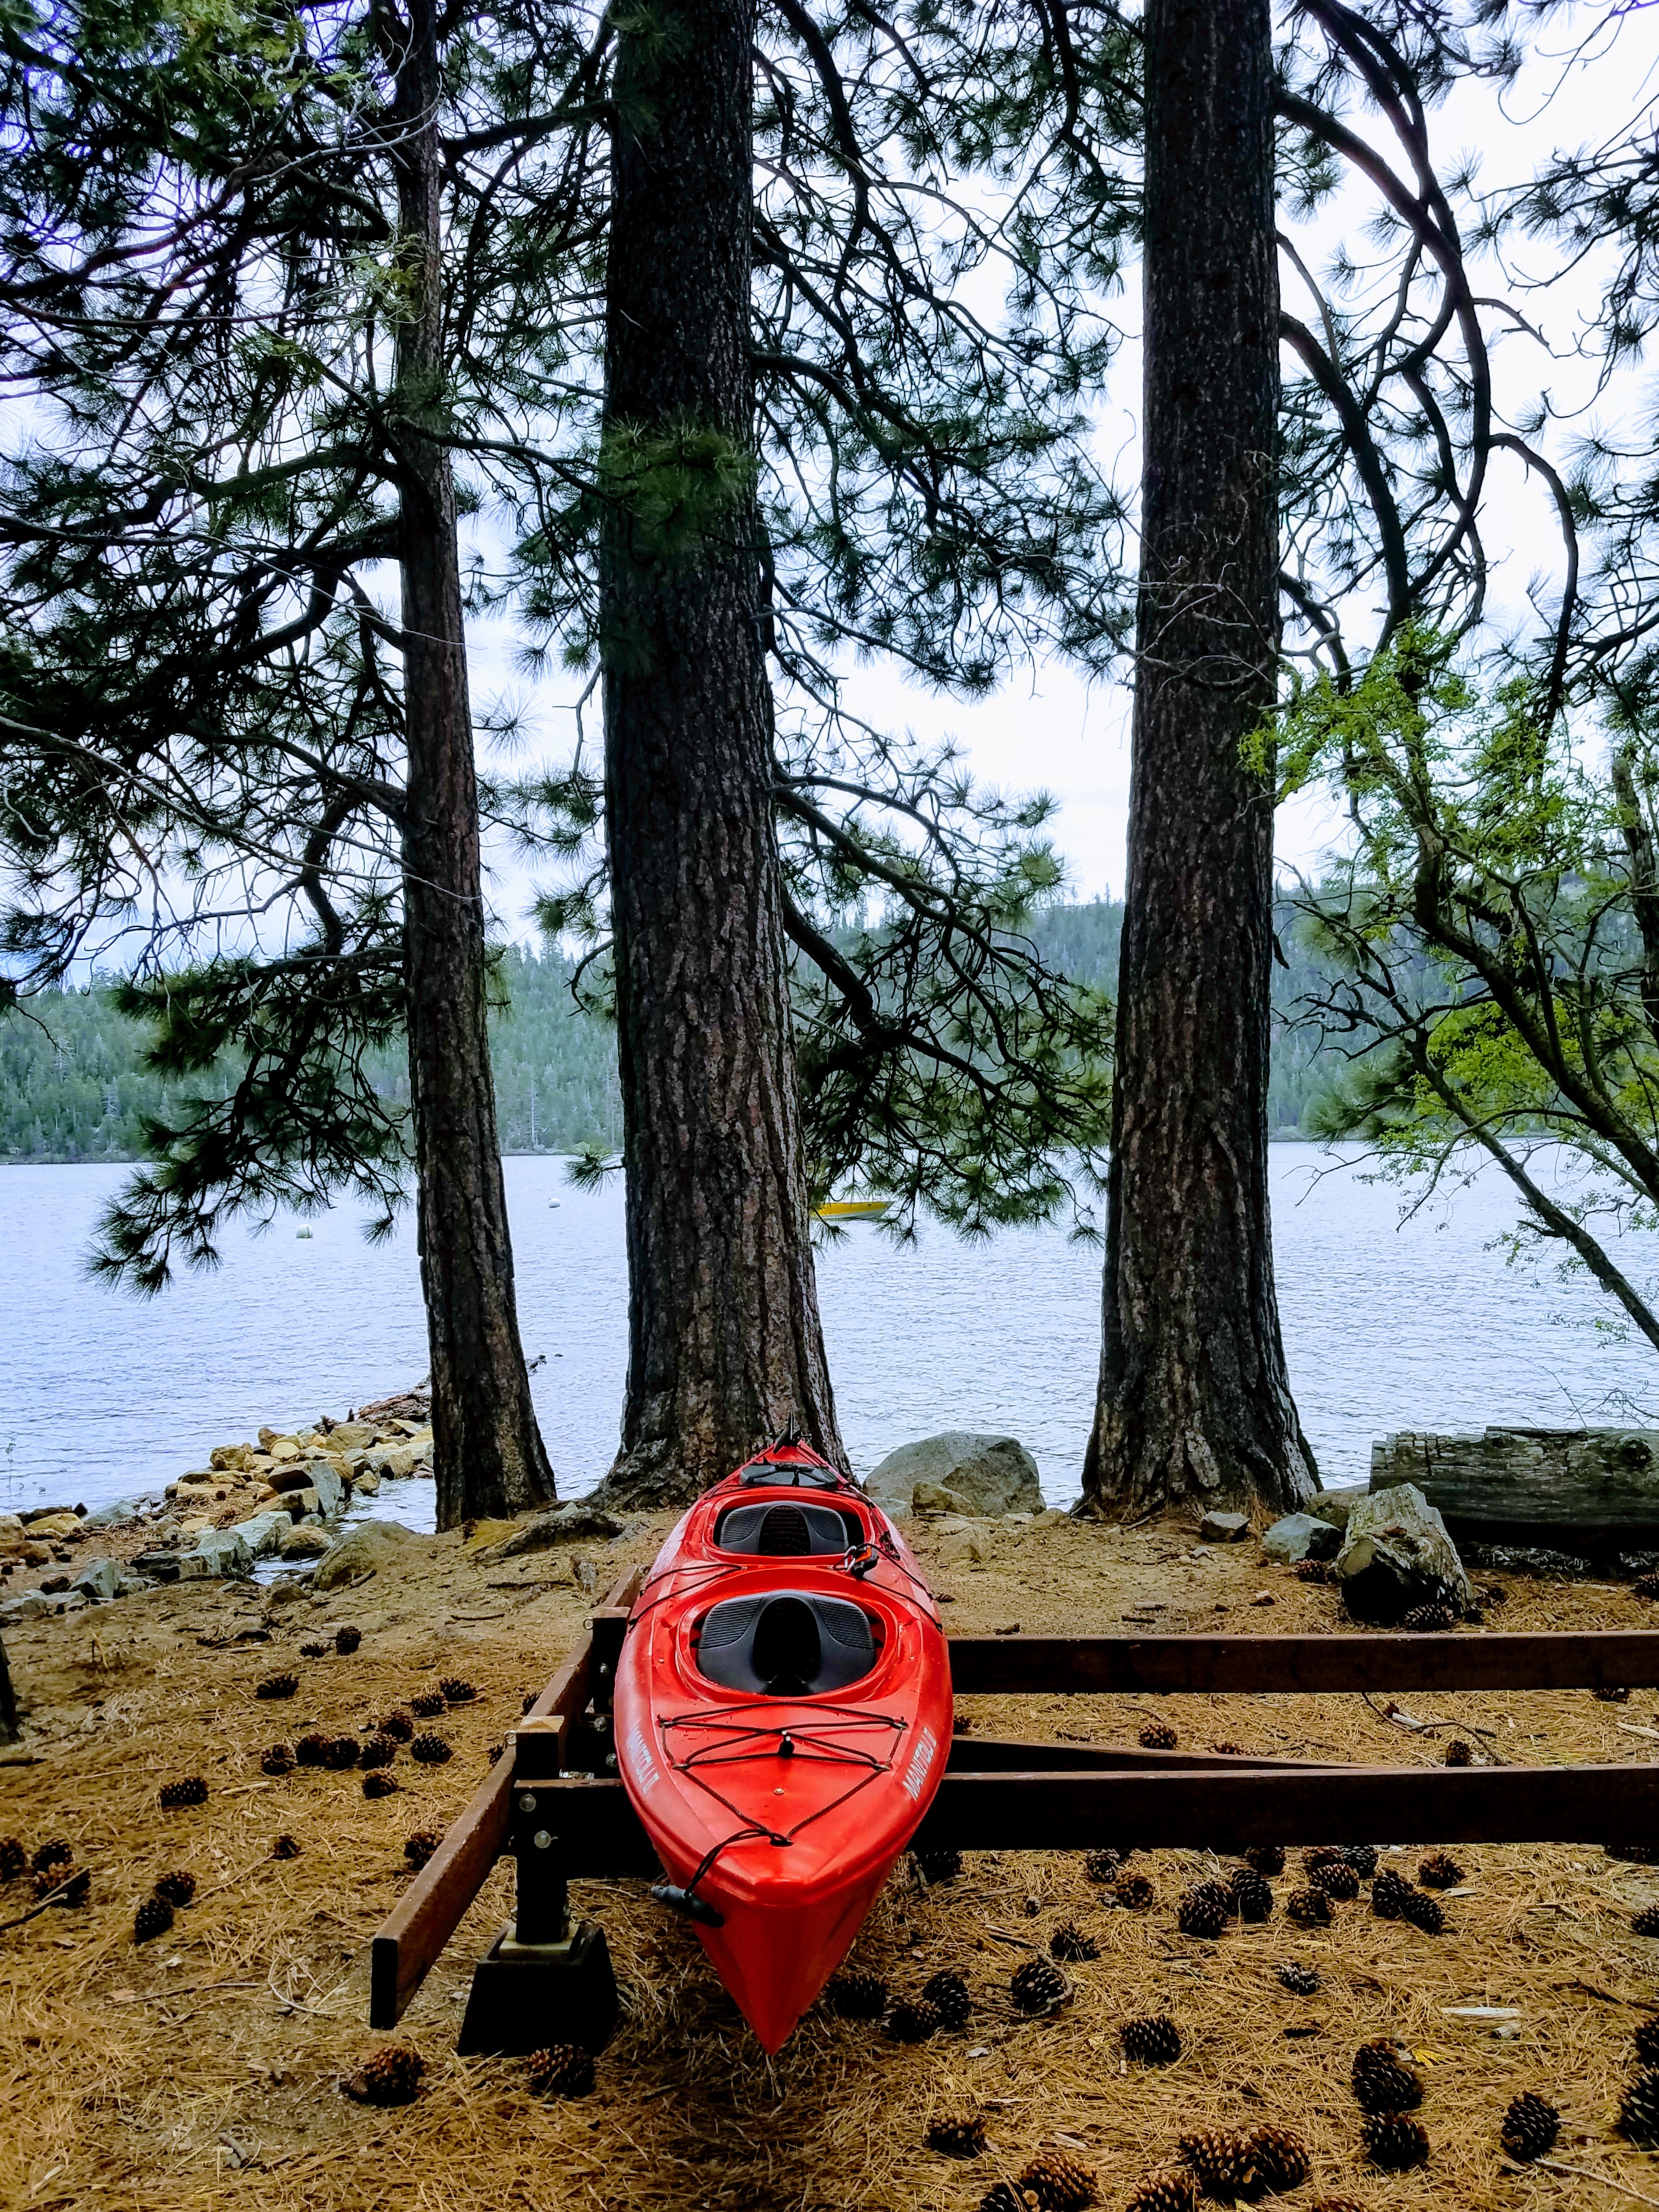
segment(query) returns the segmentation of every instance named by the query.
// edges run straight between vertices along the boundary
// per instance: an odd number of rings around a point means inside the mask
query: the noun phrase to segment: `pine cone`
[[[1659,2018],[1651,2017],[1638,2024],[1633,2038],[1633,2052],[1638,2063],[1645,2066],[1659,2065]]]
[[[1345,1856],[1338,1856],[1310,1870],[1310,1878],[1313,1885],[1336,1901],[1352,1901],[1358,1897],[1360,1887],[1359,1875]]]
[[[21,1841],[15,1837],[0,1838],[0,1883],[6,1883],[15,1880],[25,1871],[27,1865],[27,1856]]]
[[[888,1994],[886,1980],[872,1972],[856,1970],[833,1977],[824,1994],[830,2010],[845,2020],[878,2021],[885,2011]]]
[[[362,1644],[362,1632],[356,1626],[345,1625],[336,1629],[333,1640],[335,1651],[340,1656],[351,1656],[356,1652]]]
[[[266,1700],[281,1700],[293,1698],[299,1686],[298,1675],[284,1673],[265,1677],[256,1685],[255,1694],[257,1698]]]
[[[1448,1743],[1444,1755],[1443,1763],[1449,1768],[1466,1768],[1474,1765],[1474,1755],[1471,1745],[1461,1739],[1455,1739]]]
[[[945,2156],[964,2160],[980,2156],[986,2147],[987,2130],[983,2116],[976,2109],[944,2116],[929,2125],[926,2138],[927,2147]]]
[[[1465,1870],[1456,1861],[1444,1851],[1437,1851],[1425,1857],[1418,1869],[1418,1881],[1425,1887],[1431,1889],[1449,1889],[1459,1886],[1465,1880]]]
[[[1595,1688],[1592,1693],[1596,1701],[1613,1703],[1623,1703],[1628,1701],[1631,1692],[1627,1686],[1604,1686]]]
[[[1211,1940],[1223,1934],[1232,1914],[1231,1893],[1218,1881],[1208,1881],[1190,1887],[1181,1897],[1177,1912],[1177,1924],[1182,1934]]]
[[[1326,1586],[1332,1580],[1329,1563],[1305,1559],[1296,1563],[1293,1571],[1297,1579],[1304,1583]]]
[[[405,1858],[411,1869],[418,1872],[425,1867],[441,1846],[442,1837],[441,1831],[424,1830],[413,1832],[405,1838],[403,1848]]]
[[[136,1911],[133,1927],[133,1939],[135,1942],[147,1942],[167,1932],[173,1923],[173,1908],[162,1899],[152,1895],[141,1902]]]
[[[1197,2212],[1199,2199],[1197,2181],[1190,2171],[1182,2166],[1166,2166],[1151,2171],[1136,2182],[1124,2212]]]
[[[1052,2011],[1071,1996],[1071,1984],[1059,1966],[1039,1956],[1026,1960],[1012,1973],[1009,1992],[1016,2008],[1034,2016]]]
[[[410,1711],[418,1718],[432,1718],[439,1717],[447,1710],[447,1702],[441,1690],[418,1692],[409,1699]]]
[[[1384,1868],[1376,1875],[1371,1894],[1371,1909],[1375,1917],[1384,1919],[1398,1919],[1401,1917],[1407,1903],[1414,1892],[1412,1885],[1392,1869]]]
[[[30,1870],[37,1875],[46,1873],[56,1868],[65,1867],[72,1863],[74,1856],[73,1847],[65,1838],[52,1838],[37,1848],[30,1861]]]
[[[1370,1881],[1376,1874],[1379,1855],[1376,1846],[1362,1844],[1345,1845],[1342,1851],[1362,1881]]]
[[[479,1693],[471,1681],[460,1677],[441,1678],[439,1686],[446,1701],[452,1706],[476,1701]]]
[[[945,1969],[934,1973],[923,1985],[921,1996],[939,2012],[942,2022],[947,2028],[958,2029],[966,2023],[971,2010],[970,1993],[965,1978],[957,1971]]]
[[[521,1714],[526,1717],[529,1716],[540,1693],[535,1691],[530,1691],[523,1693],[521,1702]]]
[[[284,1742],[269,1746],[261,1754],[260,1767],[264,1774],[280,1778],[285,1777],[294,1770],[295,1760],[293,1747]]]
[[[356,1766],[358,1762],[360,1747],[357,1738],[343,1735],[327,1739],[322,1763],[328,1771],[343,1771]]]
[[[1659,2068],[1644,2068],[1631,2079],[1623,2092],[1619,2115],[1615,2124],[1617,2132],[1640,2147],[1659,2147]]]
[[[289,1861],[301,1855],[301,1846],[290,1833],[283,1832],[276,1837],[273,1845],[271,1856],[274,1861]]]
[[[319,1768],[324,1765],[326,1750],[330,1739],[317,1731],[299,1739],[295,1747],[295,1763],[298,1766],[307,1768]]]
[[[1273,2194],[1291,2191],[1302,2185],[1310,2177],[1311,2164],[1306,2142],[1292,2130],[1273,2124],[1267,2124],[1252,2130],[1249,2140],[1260,2185],[1266,2192]]]
[[[1455,1629],[1456,1616],[1450,1607],[1443,1604],[1429,1604],[1412,1609],[1404,1616],[1402,1626],[1407,1631],[1420,1633],[1445,1633]]]
[[[1012,2182],[1002,2180],[994,2184],[981,2200],[978,2212],[1037,2212],[1037,2201],[1034,2193],[1018,2187]]]
[[[154,1884],[154,1894],[175,1909],[186,1908],[193,1900],[198,1887],[195,1876],[186,1870],[176,1869],[162,1874]]]
[[[1097,1960],[1099,1955],[1099,1946],[1097,1941],[1073,1921],[1068,1920],[1059,1924],[1052,1933],[1049,1942],[1050,1955],[1054,1959],[1066,1963],[1077,1963]]]
[[[1081,2212],[1098,2201],[1097,2177],[1094,2169],[1078,2159],[1055,2152],[1043,2152],[1031,2160],[1018,2176],[1018,2185],[1034,2195],[1042,2212]]]
[[[1145,1875],[1137,1874],[1122,1877],[1112,1884],[1109,1893],[1117,1906],[1140,1912],[1149,1909],[1157,1903],[1157,1891],[1152,1881]]]
[[[1245,1756],[1244,1747],[1231,1739],[1212,1743],[1211,1751],[1217,1755]]]
[[[1421,1931],[1436,1936],[1447,1931],[1448,1923],[1443,1908],[1438,1899],[1425,1893],[1413,1890],[1402,1906],[1401,1917]],[[1656,1923],[1659,1923],[1659,1914],[1656,1914]],[[1659,1933],[1659,1923],[1655,1932]]]
[[[392,2045],[369,2058],[349,2086],[352,2092],[362,2101],[380,2106],[401,2106],[415,2101],[425,2069],[425,2062],[413,2045]]]
[[[526,2061],[531,2090],[540,2096],[583,2097],[591,2093],[595,2084],[595,2062],[592,2055],[582,2047],[562,2043],[531,2053]]]
[[[60,1884],[53,1898],[54,1905],[68,1908],[83,1907],[89,1900],[91,1880],[90,1871],[84,1869],[70,1875],[64,1880],[61,1869],[53,1878]]]
[[[198,1806],[206,1802],[209,1793],[205,1780],[198,1776],[181,1778],[164,1784],[158,1794],[160,1805],[166,1810]]]
[[[400,1744],[409,1743],[416,1732],[413,1720],[409,1712],[398,1707],[377,1721],[375,1732],[384,1735]]]
[[[1259,2195],[1261,2191],[1254,2149],[1249,2136],[1238,2131],[1209,2129],[1182,2136],[1178,2143],[1181,2156],[1194,2172],[1203,2195],[1227,2203]]]
[[[319,1640],[311,1640],[301,1644],[299,1648],[301,1656],[309,1659],[319,1659],[331,1655],[331,1644]]]
[[[1093,1883],[1103,1885],[1113,1881],[1120,1873],[1123,1862],[1123,1856],[1115,1849],[1103,1847],[1088,1851],[1085,1856],[1084,1870],[1087,1880]]]
[[[1365,2154],[1370,2163],[1384,2172],[1402,2172],[1426,2163],[1430,2148],[1427,2133],[1419,2122],[1401,2114],[1392,2113],[1365,2118],[1362,2128]]]
[[[1659,1937],[1659,1905],[1653,1905],[1643,1909],[1632,1917],[1631,1925],[1632,1932],[1640,1937]]]
[[[1353,2061],[1351,2077],[1353,2094],[1364,2111],[1374,2115],[1401,2112],[1414,2109],[1422,2102],[1423,2085],[1416,2070],[1402,2062],[1393,2042],[1383,2037],[1359,2046]]]
[[[1632,1594],[1647,1600],[1659,1599],[1659,1573],[1649,1572],[1638,1577],[1632,1584]]]
[[[1253,1869],[1247,1866],[1232,1869],[1226,1885],[1233,1911],[1246,1923],[1262,1923],[1270,1918],[1273,1909],[1273,1893],[1267,1881]]]
[[[434,1765],[447,1762],[453,1755],[451,1745],[443,1738],[433,1732],[423,1732],[415,1737],[410,1746],[410,1754],[414,1760],[423,1765]]]
[[[1323,1926],[1330,1924],[1334,1917],[1332,1901],[1325,1890],[1309,1887],[1294,1892],[1285,1900],[1285,1914],[1291,1922],[1303,1926]]]
[[[917,1869],[923,1881],[929,1886],[945,1884],[954,1881],[961,1873],[963,1855],[958,1850],[941,1850],[914,1853]]]
[[[363,1741],[358,1753],[358,1764],[364,1769],[386,1766],[395,1759],[398,1747],[396,1741],[390,1735],[376,1732]]]
[[[1163,2067],[1175,2063],[1182,2055],[1182,2045],[1179,2028],[1168,2015],[1150,2015],[1130,2019],[1123,2023],[1120,2031],[1125,2058],[1141,2065]]]
[[[892,2005],[887,2021],[888,2032],[894,2039],[907,2044],[915,2044],[928,2039],[944,2025],[939,2008],[924,1998],[913,1999],[900,1999]]]
[[[1142,1747],[1151,1749],[1165,1751],[1175,1750],[1178,1745],[1177,1731],[1168,1723],[1154,1721],[1149,1723],[1140,1729],[1138,1741]]]
[[[1265,1878],[1277,1877],[1284,1873],[1285,1866],[1285,1854],[1282,1846],[1276,1844],[1257,1844],[1247,1848],[1243,1855],[1246,1863]]]
[[[1559,2130],[1559,2113],[1554,2106],[1536,2092],[1528,2091],[1516,2094],[1507,2108],[1501,2126],[1501,2147],[1513,2159],[1525,2163],[1545,2155],[1555,2144]]]
[[[1291,1993],[1300,1996],[1310,1996],[1316,1993],[1322,1984],[1317,1969],[1298,1961],[1288,1960],[1278,1965],[1275,1970],[1278,1980]]]
[[[363,1797],[368,1800],[379,1800],[397,1793],[400,1787],[394,1777],[382,1768],[364,1774],[362,1785]]]

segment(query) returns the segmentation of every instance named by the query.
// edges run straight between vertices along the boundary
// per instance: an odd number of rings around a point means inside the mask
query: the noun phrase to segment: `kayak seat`
[[[715,1544],[725,1550],[762,1556],[841,1555],[864,1537],[856,1518],[820,1504],[790,1502],[738,1505],[728,1509],[720,1517],[714,1534]],[[855,1523],[849,1532],[848,1520]]]
[[[862,1678],[874,1668],[877,1654],[871,1621],[860,1607],[845,1601],[807,1592],[773,1591],[757,1596],[732,1599],[714,1607],[702,1621],[697,1649],[698,1667],[705,1677],[725,1687],[752,1694],[793,1698],[839,1690]]]

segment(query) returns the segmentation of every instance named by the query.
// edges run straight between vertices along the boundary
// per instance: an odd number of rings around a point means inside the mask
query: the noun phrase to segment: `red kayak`
[[[910,1552],[890,1522],[856,1486],[806,1447],[789,1441],[771,1447],[698,1498],[667,1538],[631,1613],[615,1683],[615,1737],[622,1779],[670,1878],[653,1893],[690,1918],[720,1978],[769,2053],[779,2050],[847,1951],[883,1883],[927,1809],[946,1764],[953,1716],[949,1660],[936,1607]]]

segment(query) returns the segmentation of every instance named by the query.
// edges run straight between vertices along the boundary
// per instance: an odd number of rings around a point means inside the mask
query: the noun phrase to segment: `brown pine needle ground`
[[[382,2042],[366,2029],[368,1938],[406,1884],[402,1838],[447,1822],[477,1787],[486,1758],[580,1632],[592,1600],[560,1556],[484,1566],[444,1537],[410,1546],[398,1567],[343,1596],[278,1608],[249,1590],[195,1585],[14,1631],[9,1641],[37,1765],[0,1764],[0,1832],[68,1838],[93,1875],[93,1903],[0,1933],[0,2203],[40,2212],[562,2212],[567,2207],[969,2212],[988,2185],[1048,2146],[1097,2166],[1109,2208],[1191,2127],[1283,2121],[1308,2136],[1317,2194],[1351,2196],[1372,2212],[1630,2203],[1586,2173],[1659,2199],[1659,2161],[1610,2131],[1635,2023],[1659,2009],[1659,1946],[1630,1934],[1630,1912],[1659,1897],[1659,1871],[1608,1862],[1595,1849],[1458,1846],[1468,1891],[1446,1899],[1452,1933],[1434,1939],[1346,1904],[1330,1929],[1303,1933],[1275,1917],[1206,1944],[1176,1934],[1176,1895],[1219,1864],[1200,1850],[1136,1856],[1160,1893],[1149,1914],[1105,1910],[1077,1854],[973,1854],[957,1882],[924,1891],[902,1863],[856,1952],[904,1995],[947,1965],[967,1974],[976,2007],[966,2029],[907,2048],[868,2027],[812,2014],[774,2063],[749,2038],[688,1929],[651,1904],[641,1883],[581,1886],[576,1903],[604,1921],[630,2008],[586,2100],[538,2102],[520,2063],[455,2059],[452,2049],[472,1963],[509,1911],[508,1874],[497,1872],[404,2021],[429,2069],[416,2104],[385,2112],[352,2103],[337,2087]],[[1264,1565],[1253,1545],[1195,1560],[1183,1527],[1126,1533],[1051,1524],[995,1533],[982,1565],[931,1535],[920,1547],[956,1630],[1269,1632],[1337,1627],[1335,1595]],[[1170,1719],[1183,1743],[1365,1763],[1431,1764],[1450,1733],[1417,1736],[1347,1697],[963,1699],[959,1711],[982,1733],[1132,1742],[1150,1717]],[[1659,1692],[1608,1705],[1583,1692],[1401,1698],[1518,1764],[1649,1759]],[[347,1732],[448,1674],[465,1674],[481,1695],[434,1723],[456,1755],[436,1769],[397,1759],[398,1794],[366,1802],[356,1772],[262,1776],[261,1747],[314,1730]],[[1358,2041],[1398,2036],[1421,2058],[1433,2160],[1425,2172],[1384,2178],[1364,2168],[1347,2071]],[[1624,1590],[1510,1581],[1504,1629],[1659,1626],[1659,1613]],[[1059,2016],[1028,2021],[1007,2001],[1009,1975],[1066,1917],[1100,1943]],[[1497,2129],[1510,2096],[1533,2087],[1562,2108],[1555,2167],[1519,2173],[1501,2157]],[[1171,2014],[1187,2048],[1170,2069],[1124,2069],[1116,2030],[1127,2016]],[[198,1897],[159,1940],[135,1946],[131,1916],[159,1874],[178,1866],[196,1875]],[[988,2114],[986,2156],[958,2163],[923,2147],[932,2118],[975,2104]],[[616,1547],[586,1547],[604,1581],[655,1549],[659,1525]],[[349,1620],[364,1631],[356,1656],[305,1662],[297,1647]],[[162,1814],[160,1783],[199,1771],[211,1785],[204,1808]],[[1292,1998],[1272,1970],[1291,1956],[1319,1966],[1320,1994]],[[283,1668],[301,1674],[295,1699],[257,1702],[254,1682]],[[1510,2039],[1446,2007],[1515,2008]],[[33,1903],[27,1880],[0,1888],[0,1920]],[[291,1862],[270,1856],[284,1830],[303,1847]],[[1422,1847],[1383,1860],[1413,1877]]]

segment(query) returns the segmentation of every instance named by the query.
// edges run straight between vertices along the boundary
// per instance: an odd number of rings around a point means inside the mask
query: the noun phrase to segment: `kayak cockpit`
[[[872,1618],[859,1605],[816,1591],[777,1589],[754,1595],[730,1599],[713,1607],[692,1635],[699,1673],[724,1688],[765,1697],[795,1698],[842,1690],[868,1675],[876,1665],[878,1645]]]
[[[852,1510],[787,1499],[730,1505],[722,1511],[714,1528],[714,1541],[718,1549],[744,1554],[769,1557],[811,1556],[843,1556],[849,1547],[866,1541],[866,1532],[861,1518]]]

